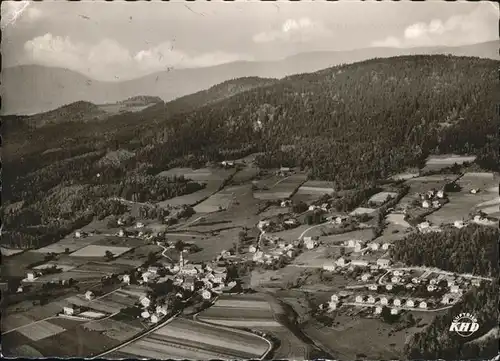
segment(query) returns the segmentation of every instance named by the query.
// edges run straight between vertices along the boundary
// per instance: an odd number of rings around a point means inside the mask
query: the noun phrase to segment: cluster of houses
[[[417,225],[417,228],[419,232],[424,234],[434,232],[442,232],[442,230],[439,226],[433,225],[431,225],[431,223],[427,221],[423,222],[422,222]]]
[[[251,245],[249,248],[249,252],[253,254],[252,256],[252,260],[257,263],[270,265],[279,260],[283,258],[290,260],[296,257],[299,252],[298,249],[298,242],[288,243],[281,239],[276,237],[263,235],[263,237],[270,243],[275,246],[266,251],[260,248],[258,244],[257,246]]]
[[[365,268],[369,268],[374,271],[386,268],[390,266],[391,262],[389,259],[379,258],[376,263],[372,263],[366,260],[360,259],[352,259],[352,260],[347,257],[342,256],[337,259],[334,263],[328,264],[324,264],[323,267],[324,270],[333,272],[337,270],[337,268],[343,268],[348,267],[351,271],[356,267]],[[367,277],[367,274],[364,276]]]
[[[420,194],[419,195],[420,199],[422,208],[428,209],[431,208],[437,209],[441,207],[442,205],[442,200],[446,199],[446,195],[444,191],[442,190],[431,190],[426,193]]]
[[[343,242],[342,246],[349,248],[353,248],[354,253],[362,253],[367,251],[371,251],[375,252],[379,250],[387,251],[391,246],[391,244],[389,243],[366,242],[362,240],[352,239],[347,241]]]

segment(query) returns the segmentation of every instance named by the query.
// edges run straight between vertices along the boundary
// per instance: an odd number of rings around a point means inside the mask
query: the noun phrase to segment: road
[[[453,306],[454,305],[450,305],[435,309],[429,309],[413,308],[407,307],[401,306],[403,307],[397,307],[398,309],[422,312],[437,312],[452,308]],[[347,305],[361,307],[371,307],[382,306],[379,304],[372,304],[360,303],[352,302],[348,302],[343,304],[343,305]]]
[[[379,278],[378,283],[383,286],[382,280],[385,276],[391,272],[396,270],[411,271],[423,271],[427,273],[436,273],[445,275],[463,277],[461,278],[477,279],[491,282],[494,279],[480,276],[476,276],[469,274],[461,274],[443,270],[436,268],[421,266],[414,267],[390,267],[386,268],[387,272]]]
[[[298,240],[302,240],[306,233],[315,228],[323,226],[329,223],[328,221],[321,223],[310,227],[303,231],[301,235],[298,238]]]

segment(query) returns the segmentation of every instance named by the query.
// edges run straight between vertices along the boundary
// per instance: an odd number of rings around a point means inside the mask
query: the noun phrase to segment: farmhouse
[[[389,304],[389,300],[388,298],[384,296],[385,297],[381,297],[380,300],[380,304],[384,305],[388,305]]]
[[[150,313],[148,311],[144,311],[141,313],[141,317],[145,319],[149,318],[150,317]]]
[[[118,236],[121,237],[125,237],[125,235],[126,235],[124,230],[122,229],[121,228],[118,232]]]
[[[436,195],[437,197],[438,198],[443,199],[445,196],[445,194],[443,190],[439,190]]]
[[[367,303],[374,304],[376,301],[375,297],[371,295],[369,295],[367,299]]]
[[[422,202],[422,208],[429,208],[430,206],[430,205],[429,201],[425,200]]]
[[[450,287],[454,286],[455,285],[455,281],[451,279],[447,279],[447,286]]]
[[[346,266],[349,262],[350,261],[342,257],[340,257],[340,258],[336,260],[336,265],[340,267],[342,267]]]
[[[384,250],[388,250],[391,245],[392,244],[387,243],[383,243],[382,248]]]
[[[329,302],[328,305],[328,310],[329,312],[333,311],[337,309],[337,303],[335,302]]]
[[[479,189],[475,188],[473,189],[471,189],[470,192],[472,194],[477,194],[479,191]]]
[[[423,309],[427,309],[428,306],[426,302],[425,301],[421,301],[419,304],[419,308]]]
[[[158,267],[153,266],[149,266],[151,267],[148,267],[148,272],[153,274],[157,274],[158,272]]]
[[[407,308],[408,307],[411,308],[415,307],[415,304],[413,300],[409,299],[408,299],[405,304]]]
[[[364,303],[365,297],[360,295],[358,295],[357,297],[356,295],[355,302],[358,303]]]
[[[151,314],[150,321],[151,323],[156,324],[159,320],[159,319],[158,315],[154,314],[152,316]]]
[[[123,282],[127,284],[130,284],[130,276],[128,274],[124,274],[126,275],[123,275]]]
[[[249,252],[252,253],[256,253],[257,249],[255,246],[251,245],[250,247],[249,245]]]
[[[92,300],[94,297],[94,293],[91,291],[87,291],[85,294],[85,298],[88,300]]]
[[[393,308],[391,308],[391,315],[395,315],[399,314],[399,309]]]
[[[66,315],[70,315],[70,316],[74,314],[74,310],[75,311],[73,307],[63,307],[63,313]]]
[[[382,307],[380,306],[376,306],[374,310],[374,313],[377,314],[381,314],[382,312]]]
[[[441,207],[441,203],[439,201],[435,200],[431,202],[433,203],[432,204],[433,208],[437,209]]]
[[[283,207],[283,208],[291,206],[292,204],[291,200],[285,200],[281,202],[281,207]]]
[[[84,232],[80,231],[76,231],[75,234],[75,238],[83,238],[87,236],[88,235]]]
[[[464,226],[465,228],[465,224],[464,221],[460,220],[456,220],[455,222],[454,220],[454,227],[458,228],[459,229],[463,228]]]
[[[307,249],[312,249],[316,247],[317,246],[317,242],[311,239],[305,241],[305,245]]]
[[[479,287],[481,285],[481,281],[478,279],[472,279],[471,282],[472,285],[476,287]]]
[[[332,295],[331,296],[331,302],[338,302],[340,298],[338,295],[334,294]]]
[[[367,262],[369,261],[361,260],[352,260],[351,263],[352,266],[361,267],[367,267],[369,263]]]
[[[411,279],[412,283],[416,284],[420,284],[420,279],[416,277],[415,277]]]
[[[433,278],[434,279],[430,279],[429,283],[432,285],[436,285],[438,284],[438,280]]]
[[[399,298],[395,298],[393,302],[394,307],[395,306],[399,306],[397,307],[401,306],[402,302]]]
[[[431,284],[427,286],[427,290],[428,292],[432,292],[436,290],[437,288],[438,287],[432,284]]]
[[[137,228],[143,228],[145,225],[141,222],[137,222],[135,226]]]
[[[361,276],[361,280],[365,282],[369,280],[371,278],[371,274],[367,273],[366,273]]]
[[[358,253],[361,252],[363,246],[361,245],[363,244],[357,243],[354,248],[354,252]]]
[[[446,305],[449,304],[451,304],[455,302],[455,299],[449,295],[445,295],[445,297],[444,295],[441,302]]]
[[[26,279],[29,281],[31,281],[35,280],[36,276],[35,278],[35,273],[33,272],[28,272],[27,275]]]
[[[156,308],[156,314],[164,316],[167,315],[168,312],[167,307],[166,305],[162,306],[158,305]]]
[[[368,245],[368,246],[372,251],[376,251],[378,250],[380,245],[378,243],[374,242],[370,242]]]
[[[221,162],[221,165],[224,167],[234,167],[235,163],[234,161],[227,161],[225,160]]]
[[[450,288],[450,292],[453,293],[460,293],[461,290],[460,290],[459,286],[455,285],[452,285]]]
[[[336,264],[330,263],[325,263],[327,264],[323,264],[323,268],[324,270],[332,272],[335,271],[336,266],[334,265]]]
[[[391,278],[391,282],[395,284],[399,283],[401,279],[399,278],[401,277],[394,276]]]
[[[376,284],[372,284],[368,286],[368,289],[373,291],[377,291],[378,289],[378,285]]]
[[[389,291],[393,289],[393,285],[391,284],[386,284],[385,288]]]
[[[270,223],[270,221],[266,220],[263,220],[259,221],[257,228],[258,227],[261,231],[268,227],[269,227]]]
[[[381,267],[385,268],[390,266],[391,262],[389,259],[385,259],[381,258],[377,260],[377,264],[380,268]]]
[[[151,300],[146,296],[142,296],[139,300],[140,304],[145,308],[148,308],[150,306],[151,302]]]

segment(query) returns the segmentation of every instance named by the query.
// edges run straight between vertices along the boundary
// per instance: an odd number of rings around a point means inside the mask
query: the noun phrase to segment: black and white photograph
[[[498,311],[500,215],[498,139],[500,106],[499,6],[496,2],[394,1],[135,1],[5,1],[1,3],[1,266],[1,355],[10,358],[54,358],[192,360],[490,360],[498,356],[499,334]]]

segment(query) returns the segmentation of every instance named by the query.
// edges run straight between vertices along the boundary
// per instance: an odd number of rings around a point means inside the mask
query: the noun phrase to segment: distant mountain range
[[[94,80],[71,70],[34,65],[23,65],[3,69],[1,90],[2,100],[2,114],[33,114],[48,111],[78,101],[86,101],[98,104],[120,101],[135,96],[155,96],[167,101],[197,92],[228,80],[243,77],[282,78],[289,75],[312,72],[336,65],[356,62],[374,58],[385,58],[403,55],[424,54],[449,54],[459,56],[473,56],[500,60],[498,52],[500,41],[493,41],[485,43],[458,47],[432,47],[407,49],[387,48],[370,48],[348,51],[329,51],[301,53],[278,61],[258,62],[241,61],[211,67],[182,69],[160,72],[135,79],[121,82],[105,82]]]

